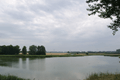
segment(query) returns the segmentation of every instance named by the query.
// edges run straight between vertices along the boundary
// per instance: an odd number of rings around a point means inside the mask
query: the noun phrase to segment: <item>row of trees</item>
[[[33,45],[29,47],[29,51],[28,52],[26,46],[23,46],[22,50],[22,54],[27,54],[27,52],[31,55],[46,55],[46,51],[44,46],[43,45],[39,46],[37,46]],[[16,55],[20,53],[20,47],[18,45],[14,46],[10,45],[7,46],[5,45],[1,46],[0,47],[0,55]]]
[[[118,49],[117,48],[116,53],[120,53],[120,49]]]
[[[33,45],[29,47],[29,54],[32,55],[46,55],[46,51],[44,46],[43,45],[39,46],[38,46]],[[25,45],[22,49],[22,53],[25,54],[27,54],[27,50]]]
[[[10,45],[7,46],[5,45],[1,46],[0,47],[0,54],[3,55],[12,55],[19,54],[20,50],[20,47],[18,45],[14,46]]]

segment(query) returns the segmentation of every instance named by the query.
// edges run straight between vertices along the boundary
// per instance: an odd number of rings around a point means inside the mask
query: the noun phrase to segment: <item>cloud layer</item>
[[[28,49],[30,45],[43,45],[45,46],[47,51],[53,50],[60,51],[76,51],[74,50],[81,51],[106,51],[111,50],[109,51],[115,50],[119,48],[120,44],[119,45],[120,37],[119,39],[120,32],[118,32],[114,37],[112,34],[112,30],[106,27],[108,26],[111,21],[112,20],[99,18],[97,15],[89,16],[88,15],[89,12],[85,9],[88,8],[87,3],[83,0],[33,0],[35,1],[29,0],[19,0],[21,1],[15,0],[9,0],[11,1],[5,0],[1,0],[0,3],[0,45],[11,45],[9,44],[16,45],[20,45],[21,48],[25,45]]]

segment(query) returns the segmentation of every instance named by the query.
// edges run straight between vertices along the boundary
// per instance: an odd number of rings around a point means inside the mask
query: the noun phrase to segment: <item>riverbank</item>
[[[83,80],[120,80],[120,74],[116,73],[115,74],[109,73],[93,73],[95,74],[91,74],[85,79]],[[31,79],[26,79],[20,78],[16,76],[11,75],[5,76],[7,75],[1,75],[0,73],[0,80],[29,80]],[[35,80],[35,79],[34,78],[34,80]]]
[[[97,55],[98,57],[98,55],[103,56],[113,56],[120,57],[120,54],[113,54],[99,53],[90,53],[87,55],[85,53],[81,54],[69,54],[61,55],[57,55],[55,54],[54,56],[54,53],[51,55],[46,54],[48,55],[0,55],[0,57],[12,57],[25,58],[30,58],[34,57],[35,58],[39,58],[52,57],[74,57],[85,56],[93,56]],[[59,53],[58,52],[58,54],[59,54]]]
[[[7,75],[1,75],[0,73],[0,80],[31,80],[29,79],[25,79],[17,77],[18,76],[9,75],[5,76]]]

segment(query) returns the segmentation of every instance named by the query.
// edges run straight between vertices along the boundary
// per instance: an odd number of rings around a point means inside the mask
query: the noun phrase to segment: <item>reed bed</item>
[[[110,73],[96,73],[89,75],[89,77],[84,80],[120,80],[120,73],[114,73],[116,74]]]
[[[1,75],[0,73],[0,80],[31,80],[29,79],[25,79],[17,77],[18,76],[9,75],[5,76],[7,75]]]

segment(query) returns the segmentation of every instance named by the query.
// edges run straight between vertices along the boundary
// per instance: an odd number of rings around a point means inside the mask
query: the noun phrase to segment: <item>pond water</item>
[[[86,56],[82,57],[61,57],[43,58],[20,58],[8,60],[4,60],[0,58],[0,64],[1,62],[0,69],[0,74],[9,75],[7,74],[13,75],[24,78],[33,80],[35,77],[35,80],[82,80],[89,76],[89,74],[93,73],[106,72],[114,73],[116,72],[120,73],[120,62],[119,64],[120,59],[119,57],[115,57],[99,56]],[[5,65],[2,65],[3,64]]]

